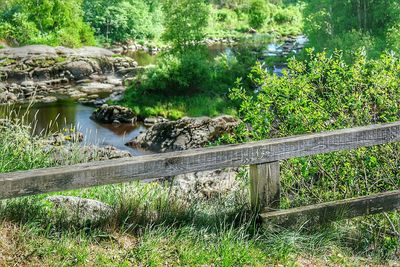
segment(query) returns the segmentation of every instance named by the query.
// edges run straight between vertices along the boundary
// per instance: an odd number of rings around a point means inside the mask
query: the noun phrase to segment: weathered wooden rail
[[[293,158],[378,145],[400,141],[400,121],[395,123],[370,126],[276,139],[236,145],[232,145],[153,155],[131,158],[81,164],[77,165],[10,173],[0,174],[0,199],[4,199],[45,193],[139,180],[169,176],[192,172],[250,165],[251,202],[254,208],[266,211],[279,207],[280,189],[279,161]],[[369,214],[396,209],[400,208],[400,191],[393,191],[371,196],[284,210],[266,212],[260,216],[265,220],[276,219],[280,222],[288,221],[293,222],[302,215],[312,215],[321,219],[330,220],[336,218],[338,213],[344,218]]]

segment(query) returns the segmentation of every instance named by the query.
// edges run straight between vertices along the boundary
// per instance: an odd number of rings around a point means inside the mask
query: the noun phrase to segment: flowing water
[[[35,104],[30,107],[28,114],[26,112],[27,106],[0,107],[0,118],[4,118],[8,116],[11,109],[18,110],[17,115],[21,117],[26,113],[26,118],[29,122],[34,122],[35,126],[35,133],[40,133],[48,130],[51,124],[50,131],[59,130],[72,127],[83,133],[85,137],[84,144],[93,144],[102,146],[111,145],[119,149],[128,151],[135,155],[142,155],[144,152],[125,146],[125,143],[137,136],[147,129],[141,124],[132,125],[128,124],[123,124],[117,127],[109,124],[100,124],[91,120],[90,117],[95,108],[77,103],[72,100],[65,99],[49,104]],[[142,66],[156,63],[157,59],[157,55],[151,55],[142,51],[128,54],[133,58]],[[232,52],[233,47],[225,44],[216,44],[209,47],[210,56],[215,57],[225,52],[229,56]],[[281,45],[274,43],[265,44],[265,41],[262,45],[267,54],[279,51]],[[273,71],[279,75],[282,69],[282,66],[277,66]],[[298,39],[302,42],[304,39]]]

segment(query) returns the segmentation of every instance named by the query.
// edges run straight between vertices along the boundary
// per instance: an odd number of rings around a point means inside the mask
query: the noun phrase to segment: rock
[[[48,97],[43,97],[41,100],[41,102],[46,103],[50,103],[57,102],[58,98],[57,100],[57,97],[53,96],[46,96]]]
[[[108,77],[106,83],[109,84],[116,86],[122,86],[122,80],[114,77]]]
[[[85,84],[90,83],[93,81],[90,79],[82,79],[84,80],[80,80],[76,81],[76,84]]]
[[[116,102],[122,101],[124,97],[124,95],[123,91],[114,91],[109,97],[102,99],[98,99],[94,101],[93,102],[94,105],[98,107],[103,105],[109,101]]]
[[[15,103],[18,99],[16,95],[10,92],[6,91],[1,93],[0,94],[0,104],[9,103]]]
[[[91,117],[91,119],[97,122],[104,123],[114,123],[118,120],[118,123],[135,123],[137,120],[137,118],[133,111],[127,108],[119,106],[109,106],[105,104],[99,108],[95,111],[93,113]]]
[[[179,175],[175,177],[172,184],[173,188],[172,192],[181,198],[204,198],[209,199],[220,195],[225,194],[233,190],[234,188],[239,187],[239,182],[235,179],[238,173],[238,169],[234,168],[229,168],[224,170],[206,171]]]
[[[52,196],[45,199],[54,204],[54,208],[62,212],[65,220],[77,221],[85,223],[89,221],[94,223],[104,221],[108,218],[113,214],[113,208],[110,206],[102,202],[94,200],[81,198],[77,197],[67,196]]]
[[[248,33],[253,34],[257,34],[257,30],[253,28],[250,28],[248,31]]]
[[[165,152],[190,149],[195,148],[200,148],[217,139],[225,133],[231,132],[238,125],[239,121],[231,116],[221,116],[213,119],[207,117],[195,118],[184,118],[177,121],[165,122],[154,125],[147,131],[128,143],[128,146],[136,147],[149,150],[156,152]]]
[[[89,76],[94,73],[94,70],[91,64],[85,61],[81,60],[79,61],[74,61],[67,64],[64,67],[65,70],[70,72],[75,80],[81,80]]]
[[[99,98],[99,95],[97,94],[92,94],[94,95],[90,95],[87,97],[91,100],[94,100]]]
[[[69,96],[73,99],[76,99],[77,100],[81,98],[85,98],[87,95],[88,94],[75,90],[69,92]]]
[[[83,141],[84,137],[83,133],[79,132],[72,132],[70,133],[65,133],[67,134],[59,133],[55,133],[51,135],[48,139],[44,140],[44,144],[46,145],[55,146],[60,146],[72,143],[76,143],[81,142]]]
[[[115,57],[113,52],[106,49],[91,47],[86,47],[78,49],[73,49],[62,47],[52,47],[41,45],[35,45],[16,48],[8,48],[0,49],[0,82],[6,85],[9,92],[22,97],[16,101],[25,101],[27,98],[39,93],[45,97],[49,96],[50,92],[58,94],[64,94],[63,87],[78,84],[82,85],[82,92],[90,94],[109,93],[125,90],[122,83],[122,73],[134,73],[138,65],[132,58],[121,56]],[[79,93],[74,93],[72,98],[79,99],[86,96]],[[22,87],[24,89],[23,96],[19,91]],[[44,90],[36,93],[35,89]],[[16,85],[11,88],[12,83]]]
[[[25,81],[20,84],[22,87],[34,87],[35,85],[36,84],[32,81]]]
[[[79,87],[79,90],[85,93],[93,94],[106,93],[111,93],[115,87],[114,85],[110,84],[94,82],[92,83],[86,84]]]
[[[85,159],[90,160],[88,161],[99,160],[107,160],[123,158],[132,157],[132,155],[127,151],[120,150],[112,146],[99,147],[91,145],[92,146],[85,146],[81,148],[80,147],[81,155],[84,155]]]
[[[145,126],[153,126],[153,125],[165,122],[168,122],[169,120],[163,117],[148,117],[150,118],[145,118],[144,123]]]
[[[34,56],[49,57],[59,57],[63,56],[70,57],[74,56],[85,57],[111,57],[115,54],[111,51],[106,49],[95,47],[83,47],[79,49],[72,49],[64,47],[52,47],[44,45],[32,45],[28,46],[14,48],[10,48],[0,49],[0,57],[7,57],[12,59],[16,59],[30,57]]]

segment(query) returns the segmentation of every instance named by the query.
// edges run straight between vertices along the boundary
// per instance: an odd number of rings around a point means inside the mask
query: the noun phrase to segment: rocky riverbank
[[[230,116],[221,116],[216,118],[210,118],[206,117],[198,118],[186,118],[176,121],[161,122],[156,124],[127,144],[128,145],[157,152],[169,152],[204,147],[221,137],[224,134],[231,133],[240,121]],[[180,198],[189,200],[193,198],[211,198],[217,195],[224,194],[239,185],[236,179],[239,171],[237,168],[228,168],[223,170],[205,171],[178,175],[172,179],[172,192]]]
[[[60,97],[67,97],[82,101],[94,101],[112,93],[118,93],[124,91],[123,81],[136,75],[137,64],[132,58],[121,56],[109,50],[95,47],[86,47],[78,49],[71,49],[63,47],[52,47],[39,45],[16,48],[10,48],[0,49],[0,103],[11,103],[32,101],[47,102],[55,101]]]
[[[216,140],[224,134],[232,132],[234,128],[238,125],[239,121],[231,116],[222,116],[214,118],[205,117],[195,118],[184,118],[180,120],[163,122],[156,124],[134,139],[127,143],[126,145],[156,152],[169,152],[203,147]]]

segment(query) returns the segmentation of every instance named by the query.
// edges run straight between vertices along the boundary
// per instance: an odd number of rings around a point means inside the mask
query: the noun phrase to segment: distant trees
[[[150,41],[158,45],[161,40],[175,47],[198,43],[204,38],[206,32],[214,37],[241,36],[251,27],[261,31],[266,31],[273,27],[283,25],[281,29],[288,29],[287,25],[296,27],[297,33],[301,27],[301,22],[297,23],[301,18],[299,5],[292,5],[286,6],[282,0],[150,0],[0,0],[0,39],[5,39],[12,45],[18,46],[29,44],[35,44],[62,45],[72,47],[96,44],[108,44],[133,40],[141,42]],[[267,21],[272,25],[266,25]]]
[[[366,46],[369,52],[378,52],[384,49],[398,49],[400,42],[400,3],[396,0],[383,0],[379,1],[369,0],[353,0],[347,1],[325,0],[308,0],[305,10],[305,15],[307,18],[305,22],[305,30],[308,37],[310,38],[311,44],[319,49],[326,48],[332,49],[339,48],[353,50],[360,46]]]
[[[208,6],[204,0],[164,0],[162,7],[165,17],[163,39],[171,44],[174,48],[179,49],[198,44],[198,43],[204,39],[205,35],[205,31],[208,25],[208,20],[210,11]]]
[[[107,42],[116,41],[124,41],[128,39],[142,39],[148,37],[154,37],[155,33],[154,20],[153,14],[159,9],[159,5],[158,1],[146,0],[85,0],[84,3],[85,19],[94,29],[97,35]]]
[[[52,45],[63,45],[72,47],[79,46],[86,44],[94,44],[94,39],[93,32],[89,25],[83,22],[82,0],[72,0],[68,1],[58,0],[10,0],[4,2],[0,7],[0,37],[16,45],[21,45],[33,43],[44,43]]]

